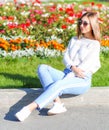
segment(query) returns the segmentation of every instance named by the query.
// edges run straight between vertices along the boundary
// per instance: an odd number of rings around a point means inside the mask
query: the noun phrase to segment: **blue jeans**
[[[86,78],[82,78],[76,77],[72,71],[68,69],[66,69],[63,71],[58,70],[53,68],[50,66],[43,64],[41,65],[39,65],[38,70],[38,75],[41,83],[44,89],[44,92],[34,101],[39,105],[39,109],[41,109],[46,106],[46,105],[52,101],[57,97],[62,95],[63,94],[72,94],[77,95],[85,93],[91,86],[91,74],[88,74],[84,77]]]

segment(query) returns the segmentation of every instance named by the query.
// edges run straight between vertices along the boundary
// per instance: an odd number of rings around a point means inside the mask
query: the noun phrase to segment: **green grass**
[[[109,86],[109,55],[104,57],[102,55],[101,58],[101,68],[97,71],[99,72],[96,72],[93,76],[92,85],[95,86]]]
[[[37,57],[32,57],[30,58],[13,59],[8,58],[4,59],[0,59],[0,88],[36,88],[41,87],[41,85],[37,76],[36,70],[37,70],[38,65],[44,63],[44,64],[48,64],[60,69],[63,69],[64,66],[62,64],[60,60],[61,60],[60,58],[52,59],[54,58],[41,59]]]
[[[99,3],[107,5],[109,5],[109,4],[108,0],[49,0],[49,2],[60,3],[64,3],[62,2],[66,3],[70,3],[75,2],[81,4],[84,2],[92,2]],[[45,1],[44,3],[46,3]]]
[[[32,58],[28,58],[12,59],[8,58],[4,59],[0,58],[0,88],[37,88],[41,87],[41,85],[36,72],[37,68],[39,64],[48,64],[58,69],[63,70],[64,68],[64,66],[62,62],[62,58],[51,58],[41,59],[37,57],[30,57]],[[109,70],[108,72],[109,66],[109,57],[106,58],[102,57],[101,56],[101,61],[102,65],[101,69],[96,73],[93,76],[92,82],[92,86],[109,86]]]
[[[108,0],[49,0],[49,2],[65,2],[69,3],[76,2],[108,2]],[[47,2],[46,0],[45,2]]]

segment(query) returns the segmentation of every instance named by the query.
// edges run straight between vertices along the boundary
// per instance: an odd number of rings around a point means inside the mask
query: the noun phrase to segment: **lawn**
[[[109,0],[89,0],[91,1],[87,0],[49,0],[49,2],[65,2],[69,3],[76,2],[81,2],[79,3],[84,2],[95,2],[100,3],[100,2],[105,4],[109,4],[108,1]],[[46,2],[45,0],[44,2]]]
[[[8,58],[4,59],[0,59],[0,65],[1,63],[0,72],[0,88],[23,88],[21,87],[26,88],[35,88],[33,87],[37,88],[41,87],[41,85],[37,76],[36,70],[37,70],[38,65],[43,63],[45,64],[49,64],[57,68],[62,69],[64,68],[63,64],[60,62],[61,58],[58,58],[54,59],[56,58],[48,59],[50,58],[45,59],[41,59],[37,57],[34,57],[34,56],[30,58],[20,58],[12,59]]]
[[[38,78],[37,73],[37,69],[39,64],[48,64],[58,69],[63,70],[64,68],[64,66],[62,62],[62,58],[61,57],[53,58],[40,59],[40,58],[33,56],[35,57],[26,58],[12,59],[8,58],[4,59],[0,59],[0,81],[0,88],[40,88],[41,86],[41,85]],[[93,87],[100,86],[109,86],[109,71],[107,71],[109,66],[109,57],[104,58],[106,57],[101,56],[101,60],[102,66],[100,70],[96,73],[93,75],[92,84]]]

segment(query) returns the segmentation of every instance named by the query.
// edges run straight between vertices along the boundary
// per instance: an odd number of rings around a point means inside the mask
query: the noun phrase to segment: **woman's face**
[[[82,34],[91,33],[92,33],[92,29],[90,23],[90,22],[87,16],[84,16],[80,21],[79,23],[81,32]]]

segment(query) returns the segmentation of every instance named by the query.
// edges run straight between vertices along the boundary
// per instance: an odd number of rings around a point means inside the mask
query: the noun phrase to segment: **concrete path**
[[[68,111],[65,113],[53,116],[47,116],[47,111],[52,105],[52,103],[51,103],[39,113],[38,111],[34,111],[30,116],[30,117],[23,122],[19,122],[14,116],[15,113],[19,110],[25,105],[26,105],[32,101],[38,96],[42,93],[42,89],[0,89],[0,130],[6,130],[10,129],[11,130],[109,130],[109,87],[99,87],[95,88],[92,88],[86,93],[82,95],[76,96],[63,95],[62,100],[63,101]]]

